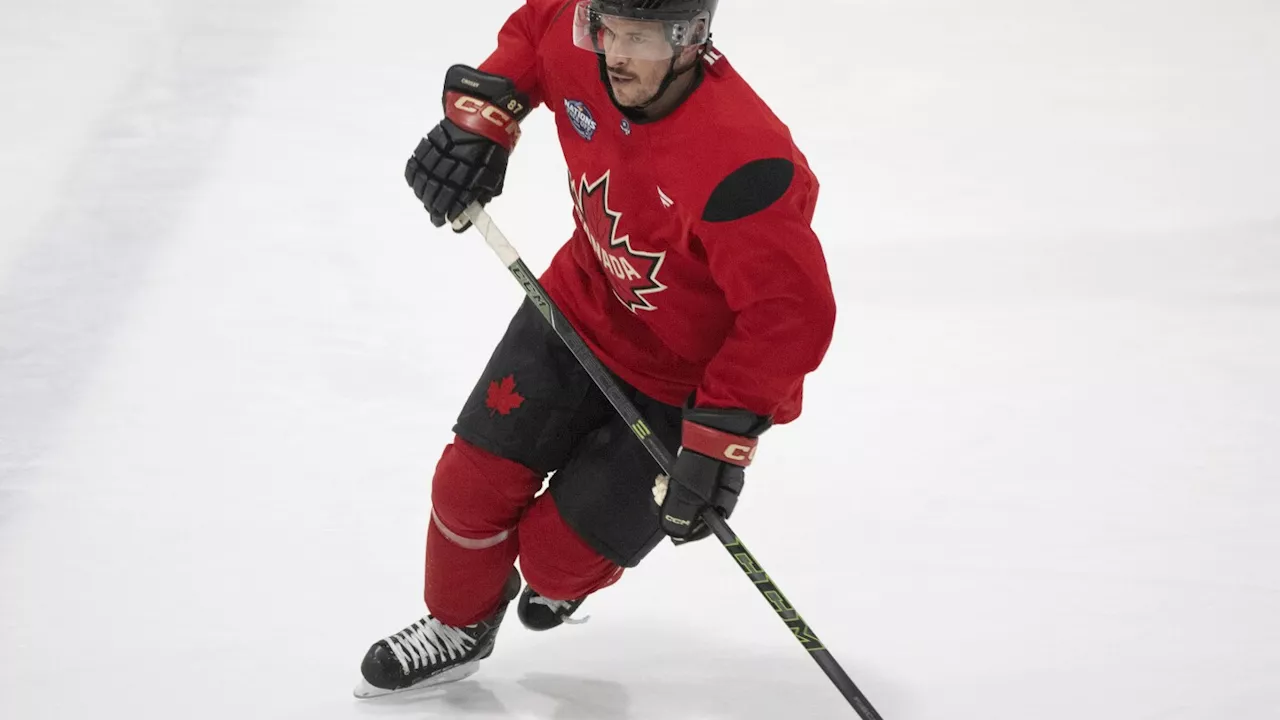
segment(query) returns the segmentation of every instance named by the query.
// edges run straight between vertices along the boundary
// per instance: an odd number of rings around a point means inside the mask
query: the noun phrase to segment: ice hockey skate
[[[541,631],[552,629],[564,623],[579,624],[586,622],[586,618],[576,619],[571,617],[586,599],[585,597],[573,600],[562,601],[549,599],[539,594],[530,587],[526,587],[519,600],[517,608],[517,614],[522,624],[530,630]]]
[[[449,626],[429,615],[400,631],[377,642],[370,647],[361,664],[362,680],[352,693],[359,698],[370,698],[413,690],[429,688],[465,679],[479,671],[479,662],[492,654],[498,630],[511,600],[515,599],[521,584],[519,574],[513,570],[504,589],[503,602],[492,615],[474,624],[463,627]]]

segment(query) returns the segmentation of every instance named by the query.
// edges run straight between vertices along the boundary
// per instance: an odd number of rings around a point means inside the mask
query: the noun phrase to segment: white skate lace
[[[587,622],[590,616],[579,619],[575,619],[566,614],[572,610],[573,601],[564,601],[554,600],[540,595],[536,595],[529,599],[530,604],[539,604],[547,607],[553,612],[561,616],[563,622],[570,624],[581,624]]]
[[[474,644],[474,640],[465,629],[446,625],[433,618],[427,618],[416,623],[387,639],[387,644],[402,666],[406,674],[429,663],[461,656]]]

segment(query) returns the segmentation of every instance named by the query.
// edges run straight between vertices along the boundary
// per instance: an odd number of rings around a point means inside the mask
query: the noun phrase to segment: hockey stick
[[[670,477],[674,462],[672,456],[648,427],[640,413],[625,395],[606,369],[552,301],[514,248],[481,206],[473,204],[463,214],[483,236],[486,242],[523,288],[530,299],[655,460],[663,472]],[[863,720],[882,720],[878,713],[740,540],[719,513],[709,508],[701,517],[796,637]]]

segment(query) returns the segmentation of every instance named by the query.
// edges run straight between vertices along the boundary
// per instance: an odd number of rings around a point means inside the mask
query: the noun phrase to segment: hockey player
[[[462,212],[474,202],[487,203],[502,194],[508,158],[520,137],[520,121],[541,104],[552,110],[567,165],[575,231],[540,278],[548,293],[639,408],[653,432],[669,447],[680,449],[668,480],[542,317],[527,300],[517,311],[460,415],[435,469],[426,546],[424,600],[430,615],[371,646],[362,664],[362,697],[469,676],[491,652],[508,605],[519,596],[517,613],[524,626],[540,631],[559,626],[590,595],[612,584],[669,536],[680,545],[711,534],[698,517],[706,507],[731,516],[761,433],[800,414],[803,379],[823,360],[833,331],[835,308],[826,262],[811,226],[819,185],[786,128],[710,41],[717,0],[527,0],[500,30],[497,49],[477,68],[457,65],[447,70],[443,92],[444,119],[421,141],[406,167],[406,178],[436,226],[465,230]]]

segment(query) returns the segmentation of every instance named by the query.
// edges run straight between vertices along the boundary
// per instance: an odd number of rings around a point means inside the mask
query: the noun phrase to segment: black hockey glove
[[[452,222],[475,201],[484,205],[501,194],[510,152],[514,149],[520,133],[519,123],[530,111],[528,98],[518,92],[510,80],[462,65],[454,65],[446,74],[443,96],[445,117],[419,144],[406,166],[405,178],[430,215],[432,222],[437,228]],[[454,223],[454,230],[461,233],[470,223]]]
[[[679,544],[700,540],[709,536],[712,530],[700,519],[704,510],[712,506],[726,519],[731,516],[744,486],[745,469],[753,459],[758,437],[772,425],[772,420],[741,409],[685,408],[681,446],[669,479],[660,475],[653,493],[660,506],[660,520],[663,530]]]

